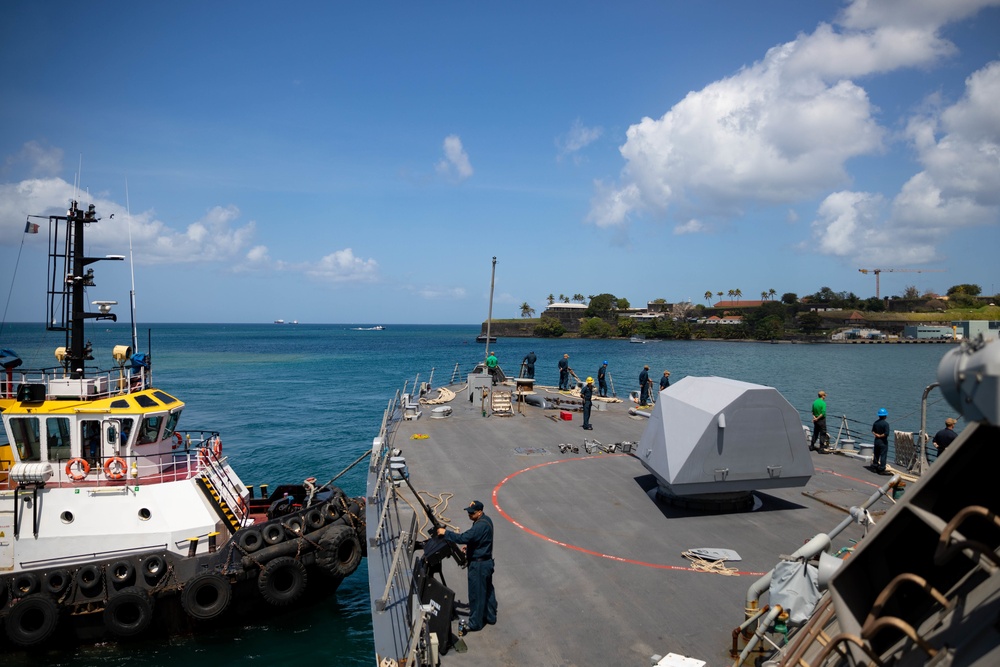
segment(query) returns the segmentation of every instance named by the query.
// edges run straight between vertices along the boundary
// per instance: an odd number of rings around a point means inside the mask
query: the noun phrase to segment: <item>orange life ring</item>
[[[210,455],[210,451],[208,447],[203,446],[198,449],[198,460],[201,465],[206,465],[209,463]]]
[[[216,458],[221,458],[222,454],[222,442],[220,436],[216,435],[212,440],[212,451]]]
[[[246,503],[242,496],[237,496],[237,506],[238,508],[244,516],[248,514],[248,508]]]
[[[171,449],[177,449],[183,446],[184,442],[183,437],[179,432],[175,432],[174,435],[176,439],[176,444]]]
[[[67,476],[74,481],[79,481],[84,479],[89,474],[91,467],[89,463],[86,459],[77,457],[69,460],[65,467],[65,472]],[[78,466],[79,471],[75,473],[73,471],[74,466]]]
[[[103,467],[103,469],[107,477],[112,480],[119,480],[124,478],[127,471],[127,463],[120,457],[117,456],[107,459]],[[117,470],[112,471],[112,464],[117,465]]]

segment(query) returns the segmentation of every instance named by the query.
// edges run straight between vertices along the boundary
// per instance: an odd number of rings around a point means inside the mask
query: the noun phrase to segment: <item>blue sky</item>
[[[704,293],[740,289],[745,300],[769,289],[806,295],[824,286],[872,297],[875,279],[858,268],[934,269],[925,273],[882,273],[881,294],[900,294],[907,285],[940,292],[957,283],[978,283],[988,293],[1000,290],[1000,0],[629,2],[384,2],[13,2],[0,3],[0,261],[5,284],[14,280],[6,321],[42,321],[46,234],[23,236],[25,216],[63,211],[79,180],[81,203],[95,203],[104,219],[89,230],[92,253],[127,253],[130,217],[139,322],[256,322],[479,323],[487,316],[491,257],[498,256],[494,317],[517,317],[524,301],[541,313],[548,295],[613,293],[637,305],[658,298],[704,302]],[[128,265],[100,265],[88,298],[128,301]]]

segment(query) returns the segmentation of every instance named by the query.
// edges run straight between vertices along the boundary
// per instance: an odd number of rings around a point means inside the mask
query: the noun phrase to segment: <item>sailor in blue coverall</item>
[[[442,527],[437,530],[438,535],[443,537],[450,542],[467,545],[466,550],[468,565],[469,631],[479,631],[487,624],[495,624],[497,619],[497,601],[493,584],[494,563],[493,556],[493,522],[484,512],[484,505],[479,501],[473,501],[466,509],[473,524],[470,529],[460,534],[449,531]]]

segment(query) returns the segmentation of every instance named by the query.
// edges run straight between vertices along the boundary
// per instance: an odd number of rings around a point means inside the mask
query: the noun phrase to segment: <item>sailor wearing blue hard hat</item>
[[[885,408],[880,408],[877,413],[879,419],[873,424],[872,433],[874,437],[874,449],[871,470],[879,474],[887,474],[886,469],[886,462],[888,447],[888,439],[890,431],[890,426],[887,420],[888,412]]]

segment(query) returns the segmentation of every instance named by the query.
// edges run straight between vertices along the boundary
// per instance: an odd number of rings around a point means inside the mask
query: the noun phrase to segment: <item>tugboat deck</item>
[[[422,405],[420,417],[399,420],[390,445],[403,453],[412,485],[442,521],[461,531],[471,525],[463,509],[472,500],[482,500],[495,525],[495,585],[499,604],[498,623],[467,635],[441,657],[441,665],[647,665],[653,655],[679,654],[715,665],[731,663],[732,630],[743,621],[746,592],[753,582],[817,533],[831,530],[888,479],[866,470],[864,460],[843,455],[810,453],[805,443],[796,455],[811,456],[816,470],[807,486],[756,492],[753,512],[710,514],[676,508],[656,497],[656,481],[633,453],[586,452],[585,440],[608,444],[639,441],[649,420],[628,414],[631,402],[608,402],[592,411],[593,431],[584,431],[579,411],[566,422],[558,411],[515,402],[510,417],[492,414],[457,385],[448,418],[431,419],[433,405]],[[699,571],[683,552],[701,548],[733,549],[741,557],[709,572]],[[445,584],[455,592],[460,616],[467,614],[466,572],[449,559],[442,564]],[[373,601],[380,597],[379,569],[389,570],[388,558],[369,548]],[[416,511],[421,540],[427,536],[427,521],[405,483],[397,489]],[[833,548],[850,547],[863,529],[853,524],[837,537]],[[894,501],[883,496],[870,509],[875,521]],[[378,637],[389,635],[376,627],[376,654],[386,656]],[[556,390],[535,387],[547,400],[557,397]],[[560,443],[579,448],[560,453]]]

